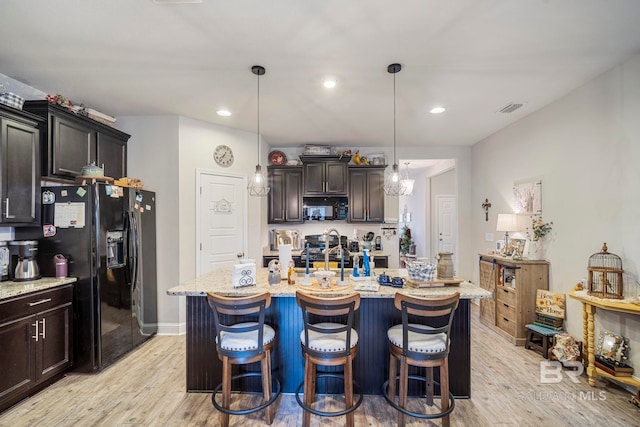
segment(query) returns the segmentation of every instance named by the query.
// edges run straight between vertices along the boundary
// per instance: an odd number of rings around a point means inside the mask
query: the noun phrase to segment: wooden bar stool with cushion
[[[272,392],[271,361],[271,352],[274,344],[275,332],[271,326],[264,324],[265,312],[271,302],[271,293],[265,292],[247,297],[225,297],[209,292],[207,298],[209,305],[213,312],[216,331],[216,346],[219,357],[223,364],[222,383],[213,390],[212,403],[220,412],[220,425],[224,427],[229,426],[229,415],[243,415],[255,412],[266,408],[266,420],[268,424],[272,424],[275,414],[275,409],[272,405],[280,393],[280,382],[274,377],[275,388]],[[262,376],[263,403],[255,407],[241,410],[230,410],[232,380],[253,376]],[[232,365],[253,363],[261,361],[261,372],[248,372],[232,377]],[[216,395],[222,388],[222,404],[217,404]],[[255,317],[257,313],[258,321],[247,321],[247,316]],[[242,315],[241,323],[233,323],[233,319]]]
[[[305,361],[304,381],[299,385],[296,391],[296,400],[304,411],[303,420],[303,426],[309,426],[311,414],[330,417],[346,415],[346,426],[354,426],[354,411],[361,405],[363,397],[361,392],[357,402],[353,404],[353,396],[354,386],[358,392],[360,387],[353,381],[352,362],[357,353],[358,345],[358,332],[353,328],[355,311],[360,307],[360,293],[354,293],[344,296],[332,298],[321,298],[297,291],[296,296],[297,302],[303,313],[304,329],[300,335],[302,351]],[[312,407],[316,391],[316,379],[325,377],[344,377],[345,410],[331,412],[317,410]],[[317,366],[344,366],[344,374],[326,373],[315,373]],[[304,403],[300,398],[300,390],[304,385]],[[340,324],[339,320],[346,318],[346,322]]]
[[[449,415],[454,408],[455,402],[449,388],[448,358],[450,342],[449,336],[453,317],[459,301],[459,292],[450,296],[431,299],[421,298],[395,293],[395,307],[401,311],[402,323],[391,327],[388,331],[390,354],[389,379],[383,386],[385,398],[389,404],[399,411],[398,426],[404,426],[406,415],[424,419],[443,418],[443,426],[449,426]],[[433,384],[433,370],[437,366],[440,374],[440,411],[433,413],[412,412],[407,409],[408,379],[423,381],[427,384],[426,402],[428,406],[433,406]],[[408,375],[409,365],[427,368],[425,378]],[[399,400],[396,405],[396,382],[399,377]],[[400,362],[400,376],[397,376],[397,362]]]

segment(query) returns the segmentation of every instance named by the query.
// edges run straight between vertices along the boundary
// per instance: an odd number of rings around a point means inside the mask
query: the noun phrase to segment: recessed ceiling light
[[[222,110],[218,110],[216,113],[220,116],[226,117],[231,116],[232,113],[231,112],[227,110],[221,109]]]
[[[326,79],[323,84],[325,88],[330,89],[335,88],[336,84],[336,80],[334,79]]]
[[[443,107],[435,107],[430,110],[431,115],[432,114],[440,114],[447,110]]]

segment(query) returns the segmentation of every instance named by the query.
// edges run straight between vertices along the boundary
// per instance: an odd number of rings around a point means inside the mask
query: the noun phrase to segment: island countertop
[[[229,296],[239,296],[251,294],[262,291],[270,291],[274,297],[295,297],[296,289],[305,290],[309,292],[317,291],[322,294],[333,295],[345,294],[354,291],[353,282],[349,281],[349,285],[343,286],[334,285],[328,290],[319,291],[316,287],[304,286],[300,284],[289,285],[286,280],[281,281],[279,285],[269,285],[267,280],[268,272],[267,268],[257,268],[257,284],[252,286],[233,288],[231,273],[231,268],[220,268],[202,276],[185,282],[167,290],[167,295],[186,296],[205,296],[209,291]],[[389,286],[380,286],[378,291],[360,291],[362,298],[393,298],[398,291],[415,296],[431,296],[435,297],[450,295],[455,292],[460,292],[460,299],[479,299],[492,298],[492,293],[466,281],[454,286],[438,286],[426,288],[416,288],[405,285],[402,289]],[[375,269],[373,279],[383,272],[390,276],[408,277],[407,269]],[[298,282],[302,279],[298,274]]]

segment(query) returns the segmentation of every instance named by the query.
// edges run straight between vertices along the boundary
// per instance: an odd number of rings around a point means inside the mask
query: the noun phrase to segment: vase
[[[529,245],[529,249],[527,258],[533,260],[545,260],[545,246],[543,240],[538,240],[536,241],[530,241]]]

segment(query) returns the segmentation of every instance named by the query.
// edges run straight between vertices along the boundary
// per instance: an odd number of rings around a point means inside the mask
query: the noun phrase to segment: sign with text
[[[539,314],[556,318],[564,319],[565,315],[565,309],[566,295],[562,293],[550,292],[550,291],[538,289],[536,297],[536,313]]]

